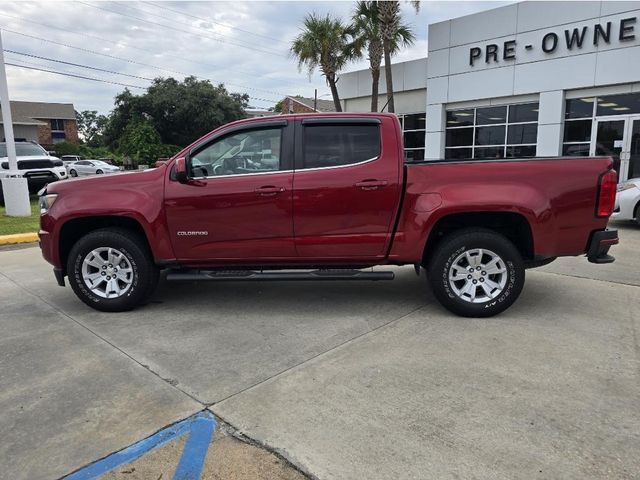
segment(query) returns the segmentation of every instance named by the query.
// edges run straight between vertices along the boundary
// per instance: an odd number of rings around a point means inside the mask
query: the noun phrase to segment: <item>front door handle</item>
[[[256,193],[262,196],[272,196],[276,195],[285,191],[285,187],[279,187],[268,185],[269,186],[264,186],[260,187],[255,190]]]
[[[384,180],[368,179],[360,182],[356,182],[354,186],[363,190],[375,190],[383,187],[387,185],[388,181]]]

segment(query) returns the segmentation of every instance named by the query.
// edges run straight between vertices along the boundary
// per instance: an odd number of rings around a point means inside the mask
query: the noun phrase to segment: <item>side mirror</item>
[[[181,183],[187,183],[188,177],[186,167],[186,161],[184,157],[176,158],[175,167],[175,176],[177,181]]]

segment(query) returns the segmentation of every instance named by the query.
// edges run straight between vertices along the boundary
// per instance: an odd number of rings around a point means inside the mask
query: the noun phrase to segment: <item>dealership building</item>
[[[640,2],[593,1],[577,2],[533,2],[525,1],[467,16],[429,25],[427,58],[392,65],[395,109],[403,125],[406,161],[453,159],[467,160],[521,157],[608,155],[613,156],[622,180],[640,175]],[[338,84],[345,111],[369,111],[371,99],[371,76],[368,69],[342,74]],[[385,72],[381,72],[379,109],[386,105]]]

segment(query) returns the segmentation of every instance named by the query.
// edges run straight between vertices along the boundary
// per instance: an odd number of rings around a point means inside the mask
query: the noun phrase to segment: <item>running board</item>
[[[376,271],[342,270],[317,270],[309,272],[287,271],[288,272],[272,271],[263,271],[241,270],[230,271],[216,270],[170,270],[166,278],[169,281],[200,281],[204,280],[225,281],[286,281],[290,280],[307,281],[340,280],[369,280],[373,281],[384,280],[393,280],[395,275],[390,271]]]

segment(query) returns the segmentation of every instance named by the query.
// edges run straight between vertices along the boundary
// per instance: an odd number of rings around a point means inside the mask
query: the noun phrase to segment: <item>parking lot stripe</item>
[[[67,480],[86,480],[95,479],[122,465],[130,463],[144,455],[181,437],[186,434],[190,434],[186,443],[175,474],[174,479],[187,480],[195,480],[199,478],[211,438],[216,427],[216,421],[212,414],[205,410],[166,428],[118,452],[112,454],[63,478]]]
[[[198,420],[193,423],[189,437],[184,447],[182,455],[180,459],[172,480],[196,480],[200,478],[200,474],[202,470],[206,456],[216,424],[214,417],[207,411],[200,413]]]

